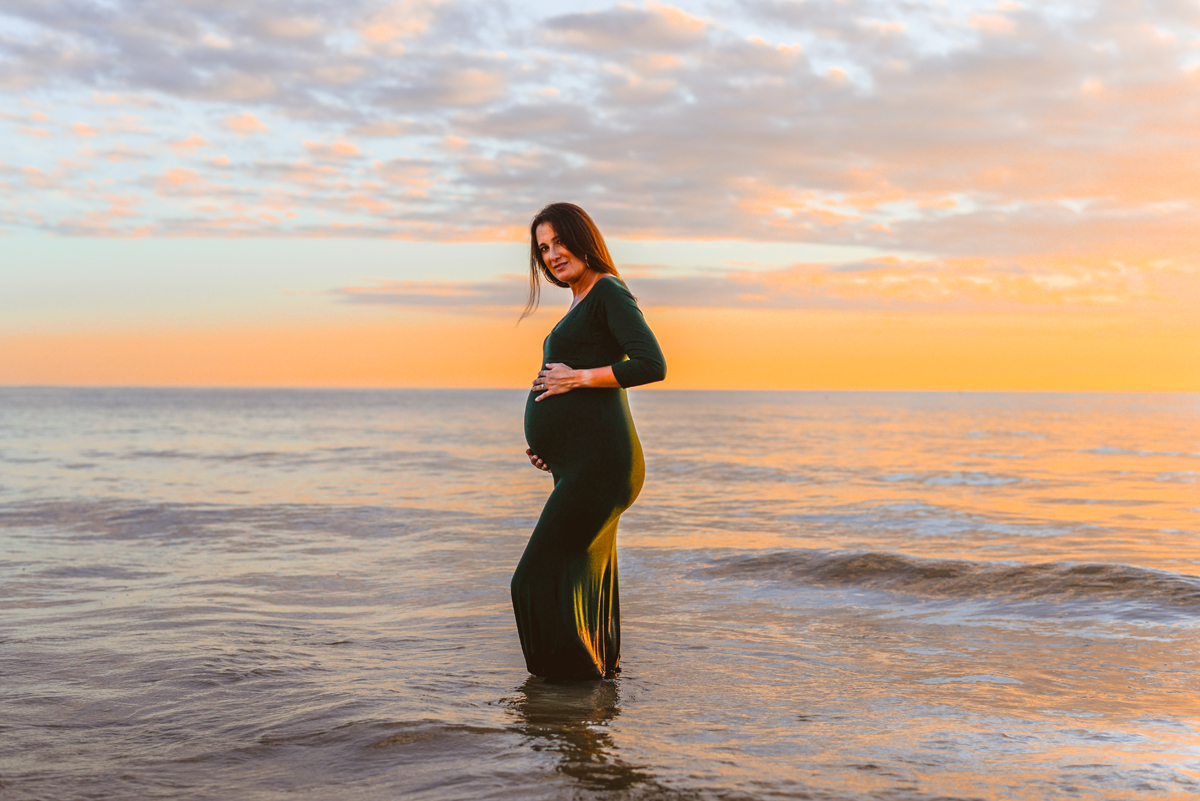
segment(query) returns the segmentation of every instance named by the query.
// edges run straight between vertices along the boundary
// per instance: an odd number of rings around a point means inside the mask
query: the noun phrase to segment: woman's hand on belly
[[[572,369],[564,363],[548,363],[539,373],[532,386],[534,391],[541,391],[541,395],[536,396],[535,401],[539,401],[548,396],[566,393],[581,385],[580,377],[585,371]]]
[[[541,470],[549,472],[550,468],[543,460],[530,449],[526,449],[526,454],[534,466]]]
[[[543,393],[534,398],[537,402],[550,395],[563,394],[577,388],[595,387],[600,388],[615,388],[620,386],[614,376],[610,366],[591,369],[575,370],[563,363],[548,363],[535,380],[532,389]]]

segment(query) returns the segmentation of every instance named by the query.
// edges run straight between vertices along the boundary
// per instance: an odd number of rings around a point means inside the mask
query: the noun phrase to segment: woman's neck
[[[572,307],[576,306],[604,274],[594,270],[588,269],[582,274],[578,280],[570,284],[571,289],[573,294]]]

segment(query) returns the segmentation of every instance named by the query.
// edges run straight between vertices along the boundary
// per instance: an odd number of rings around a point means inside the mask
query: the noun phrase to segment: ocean
[[[0,395],[0,794],[2,799],[831,799],[1180,799],[1200,796],[1200,395],[985,393],[632,391],[629,396],[648,463],[644,492],[620,523],[622,674],[602,683],[547,684],[526,675],[508,597],[508,582],[552,483],[524,458],[521,390],[2,389]]]

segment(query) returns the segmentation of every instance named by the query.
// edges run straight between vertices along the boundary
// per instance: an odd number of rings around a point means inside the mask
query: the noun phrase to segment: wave
[[[1191,617],[1200,612],[1200,577],[1186,574],[1122,564],[1051,562],[1033,564],[923,558],[888,552],[856,552],[796,549],[726,557],[703,571],[710,576],[803,585],[855,587],[936,598],[983,600],[1011,602],[1058,602],[1071,604],[1090,603],[1099,613],[1125,617]]]
[[[1132,449],[1110,446],[1102,446],[1084,450],[1085,452],[1098,455],[1107,455],[1153,457],[1186,458],[1200,458],[1200,452],[1182,451],[1159,451]]]
[[[980,471],[952,471],[954,472],[932,473],[925,474],[905,472],[888,474],[879,476],[878,480],[886,482],[907,482],[918,483],[928,486],[1004,486],[1022,483],[1036,483],[1035,479],[1026,478],[1018,476],[997,474]]]
[[[297,503],[242,505],[147,502],[117,498],[53,499],[0,503],[0,531],[11,528],[39,529],[66,537],[125,540],[244,539],[253,534],[258,542],[264,533],[286,534],[291,542],[296,535],[310,534],[319,537],[334,535],[362,539],[409,536],[439,525],[461,523],[465,513],[405,506],[311,504]]]

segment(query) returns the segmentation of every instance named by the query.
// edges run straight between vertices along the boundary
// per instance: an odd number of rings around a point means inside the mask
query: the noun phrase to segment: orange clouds
[[[973,27],[990,33],[999,34],[1008,34],[1013,32],[1014,28],[1014,24],[1012,20],[1005,16],[997,14],[989,14],[985,15],[974,15],[969,18],[969,24]]]
[[[800,297],[820,293],[862,302],[872,297],[927,303],[975,303],[981,308],[997,309],[999,304],[1026,306],[1122,307],[1128,309],[1150,302],[1160,303],[1157,313],[1180,317],[1186,313],[1180,304],[1190,298],[1200,304],[1200,259],[1193,261],[1147,257],[1046,254],[1000,260],[981,256],[927,261],[881,258],[844,266],[806,265],[765,273],[740,273],[730,279],[749,286],[766,286],[771,293],[797,293]]]
[[[643,10],[624,3],[609,9],[582,13],[568,14],[550,19],[547,26],[549,39],[564,45],[599,51],[609,51],[631,48],[658,50],[685,47],[699,42],[704,36],[707,22],[679,8],[650,0]]]
[[[191,185],[198,185],[204,183],[204,180],[200,174],[194,170],[182,168],[177,168],[164,173],[158,180],[160,187],[168,189],[175,189]]]
[[[324,30],[324,24],[321,19],[312,17],[286,16],[284,17],[270,17],[264,20],[261,24],[264,31],[273,36],[284,38],[305,38],[315,36]]]
[[[433,18],[435,7],[440,4],[437,0],[405,0],[390,3],[358,24],[358,32],[367,41],[374,44],[383,44],[395,39],[417,36],[426,32]]]
[[[71,220],[67,223],[79,234],[87,236],[104,237],[112,236],[118,232],[123,236],[138,238],[149,236],[150,230],[137,208],[142,202],[142,198],[135,195],[109,195],[103,197],[109,204],[107,209],[90,211],[76,219]]]
[[[690,14],[679,8],[651,0],[647,0],[646,7],[649,12],[661,18],[666,28],[683,36],[696,35],[700,34],[706,26],[706,21]]]
[[[621,264],[622,272],[633,277],[633,289],[648,307],[680,309],[763,309],[805,311],[825,308],[869,312],[1025,314],[1035,317],[1047,312],[1092,315],[1118,313],[1158,321],[1188,321],[1200,305],[1200,262],[1123,254],[1080,256],[1045,254],[999,259],[983,256],[928,260],[889,256],[836,264],[804,263],[777,269],[745,269],[719,274],[662,274],[660,268]],[[502,280],[466,282],[380,280],[336,289],[333,295],[356,303],[413,308],[446,307],[473,314],[508,315],[523,306],[525,289],[521,276],[510,276]]]
[[[203,137],[198,134],[192,134],[184,139],[170,143],[171,148],[177,151],[190,153],[194,153],[197,149],[210,146],[210,143]]]
[[[241,135],[249,135],[267,131],[268,127],[258,119],[255,115],[250,112],[246,112],[240,115],[231,115],[225,119],[225,127]]]
[[[304,145],[315,157],[337,159],[361,155],[361,150],[356,146],[348,142],[340,141],[325,143],[310,141],[305,141]]]
[[[477,105],[496,100],[502,97],[507,87],[507,83],[502,75],[480,69],[463,69],[448,73],[443,79],[441,90],[444,102],[460,105]]]
[[[1137,20],[1111,3],[1065,19],[1039,6],[1001,3],[989,9],[842,3],[750,3],[721,8],[722,19],[701,18],[714,8],[688,3],[603,3],[588,12],[513,19],[463,28],[460,5],[429,0],[403,0],[360,10],[262,11],[227,18],[201,3],[162,11],[172,30],[205,31],[221,43],[178,65],[179,75],[155,102],[145,101],[162,65],[128,43],[122,32],[55,18],[61,43],[90,42],[94,58],[128,76],[127,95],[87,98],[89,111],[123,102],[137,107],[142,131],[157,131],[170,148],[97,147],[85,156],[131,163],[130,170],[102,171],[104,180],[133,187],[211,143],[226,156],[221,213],[259,221],[246,234],[483,238],[566,191],[604,218],[605,231],[625,237],[733,238],[849,244],[959,258],[978,254],[999,260],[1026,254],[1096,255],[1136,240],[1144,256],[1183,259],[1200,231],[1200,165],[1192,156],[1200,78],[1188,40],[1161,36],[1188,23],[1182,7],[1156,7]],[[283,193],[321,226],[305,228],[261,213]],[[39,125],[29,113],[6,117],[46,140],[69,126],[48,121],[74,118],[56,112]],[[220,233],[199,217],[164,217],[163,232]],[[212,102],[240,104],[203,129],[181,130],[182,120],[213,118]],[[115,119],[87,119],[79,130],[103,139],[121,129]],[[287,128],[266,140],[266,113],[287,117]],[[53,197],[22,199],[57,214]],[[50,174],[55,153],[28,164]],[[48,153],[71,143],[54,141],[29,152]],[[241,55],[252,48],[259,56],[252,68]],[[69,69],[61,80],[84,86]]]

